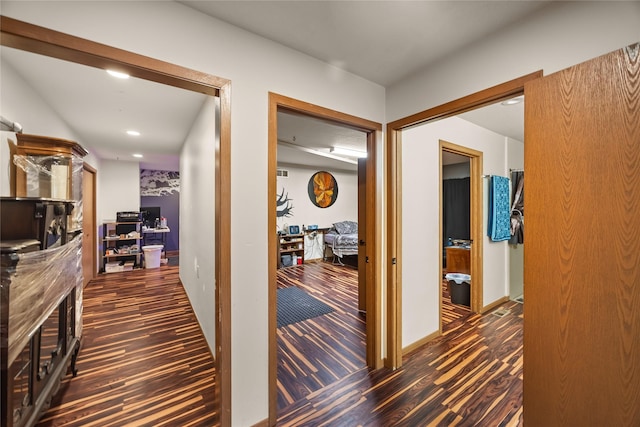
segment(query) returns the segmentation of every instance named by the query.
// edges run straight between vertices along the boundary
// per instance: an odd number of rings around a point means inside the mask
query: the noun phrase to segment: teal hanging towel
[[[509,178],[498,176],[491,176],[489,188],[489,212],[488,235],[492,241],[500,241],[509,240],[511,236],[510,231],[510,201]]]

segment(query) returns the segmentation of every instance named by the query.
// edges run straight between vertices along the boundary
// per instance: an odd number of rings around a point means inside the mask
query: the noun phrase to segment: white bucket
[[[145,267],[146,269],[153,268],[160,268],[160,263],[161,253],[164,245],[148,245],[146,246],[142,246],[142,250],[144,251]]]

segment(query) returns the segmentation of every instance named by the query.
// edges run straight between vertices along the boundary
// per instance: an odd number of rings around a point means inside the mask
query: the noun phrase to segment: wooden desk
[[[470,250],[471,249],[457,246],[447,246],[446,249],[446,271],[450,273],[457,273],[470,274]]]

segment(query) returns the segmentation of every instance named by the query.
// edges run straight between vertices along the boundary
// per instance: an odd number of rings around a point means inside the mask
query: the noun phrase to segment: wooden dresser
[[[457,273],[470,274],[470,249],[468,248],[457,246],[447,246],[446,249],[446,271],[449,273]]]

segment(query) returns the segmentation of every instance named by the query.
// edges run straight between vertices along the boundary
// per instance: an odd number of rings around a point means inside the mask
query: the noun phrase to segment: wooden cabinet
[[[82,194],[82,181],[83,157],[89,153],[80,145],[74,141],[44,136],[17,133],[16,137],[17,141],[11,164],[13,181],[12,194],[19,198],[41,198],[59,200],[68,200],[74,202],[74,208],[68,219],[68,231],[80,230],[82,226],[82,210],[81,206]]]
[[[108,222],[103,224],[102,250],[103,266],[103,272],[107,273],[125,271],[141,267],[140,261],[142,253],[141,240],[142,242],[141,224],[140,220],[135,222]]]
[[[447,246],[446,249],[446,271],[450,273],[455,273],[470,274],[470,249],[462,247],[454,246]]]
[[[17,144],[14,160],[17,166],[15,176],[15,196],[20,197],[38,197],[69,200],[81,200],[81,176],[78,176],[78,168],[82,168],[82,157],[89,153],[76,142],[58,138],[25,134],[16,134]]]
[[[279,268],[303,264],[304,262],[304,234],[299,234],[279,235],[279,247],[278,266]]]
[[[0,345],[0,425],[10,427],[25,427],[35,425],[40,416],[59,389],[61,380],[66,375],[69,365],[74,377],[76,373],[75,362],[79,351],[82,328],[82,301],[81,238],[79,234],[68,234],[65,228],[71,202],[38,198],[2,198],[0,229],[0,330],[2,334]]]

